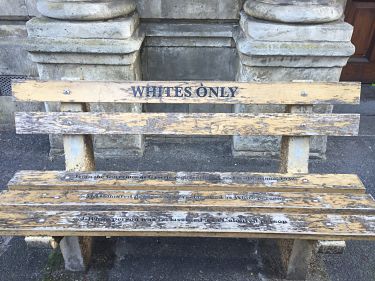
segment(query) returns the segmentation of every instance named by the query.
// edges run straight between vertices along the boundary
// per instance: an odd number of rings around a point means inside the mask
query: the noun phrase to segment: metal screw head
[[[70,95],[71,93],[72,92],[68,89],[64,89],[63,92],[64,95]]]
[[[303,91],[301,93],[302,98],[303,97],[304,97],[308,96],[307,92]]]

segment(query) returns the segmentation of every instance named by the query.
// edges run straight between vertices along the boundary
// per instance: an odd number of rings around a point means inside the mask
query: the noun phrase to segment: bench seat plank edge
[[[244,238],[285,238],[323,240],[375,240],[375,216],[368,216],[325,214],[300,214],[229,212],[186,212],[182,211],[154,212],[81,212],[77,211],[67,212],[49,211],[51,212],[35,212],[31,213],[17,212],[0,212],[0,235],[16,235],[37,236],[41,235],[56,236],[167,236],[185,237],[194,236]]]
[[[339,193],[365,193],[365,187],[357,175],[351,174],[296,174],[237,172],[182,172],[162,171],[158,172],[148,171],[103,171],[81,172],[57,171],[34,171],[26,170],[17,172],[8,184],[9,190],[65,189],[64,190],[94,189],[101,190],[105,189],[120,190],[125,190],[129,189],[138,190],[197,190],[201,191],[208,190],[228,190],[237,191],[298,192]]]
[[[266,212],[304,213],[349,214],[370,214],[375,215],[375,202],[371,195],[361,194],[292,193],[274,192],[270,193],[262,192],[206,191],[202,192],[180,191],[146,191],[132,190],[128,191],[112,190],[82,190],[74,191],[52,190],[40,190],[36,191],[9,191],[1,193],[0,211],[39,211],[43,210],[48,211],[148,211],[162,210],[166,211],[173,210],[197,211]]]

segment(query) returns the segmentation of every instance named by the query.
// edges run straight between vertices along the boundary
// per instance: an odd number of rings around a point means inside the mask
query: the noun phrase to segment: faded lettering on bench
[[[283,201],[285,197],[274,195],[270,196],[264,193],[222,193],[218,192],[206,195],[206,194],[195,193],[187,192],[169,192],[171,193],[163,192],[149,192],[129,191],[128,193],[110,192],[92,192],[81,194],[80,197],[81,200],[100,199],[126,199],[137,200],[141,201],[148,200],[161,199],[169,201],[194,201],[217,200],[227,200],[231,201],[235,200],[248,201],[263,201],[267,200],[272,201]]]
[[[84,174],[80,173],[78,174],[72,174],[66,175],[64,179],[69,181],[82,180],[132,180],[136,181],[159,180],[173,182],[185,182],[205,181],[213,183],[230,182],[242,183],[251,184],[260,184],[281,182],[296,181],[298,177],[280,176],[257,176],[235,175],[230,175],[226,173],[220,174],[185,174],[181,173],[171,174],[146,174],[141,173],[125,174],[104,173],[96,174]]]
[[[180,188],[188,188],[192,191],[214,190],[229,191],[262,191],[275,192],[280,191],[284,192],[297,191],[322,192],[337,192],[344,193],[348,192],[359,193],[364,193],[364,187],[357,175],[345,174],[335,175],[301,174],[261,173],[239,172],[181,172],[163,171],[159,172],[145,171],[104,171],[82,172],[56,171],[19,171],[8,184],[10,189],[34,189],[56,189],[61,188],[72,190],[82,189],[86,187],[92,190],[111,189],[128,189],[129,187],[140,190],[176,190]]]
[[[229,86],[217,87],[208,87],[201,84],[201,86],[194,86],[196,87],[188,86],[183,87],[179,86],[172,86],[174,87],[166,86],[138,86],[140,85],[131,86],[131,90],[134,97],[138,97],[140,98],[144,97],[151,98],[149,97],[168,98],[172,97],[179,98],[235,98],[238,93],[239,89],[238,87]]]
[[[80,222],[93,223],[106,223],[114,224],[129,223],[170,223],[177,222],[186,224],[199,223],[207,223],[211,224],[224,223],[231,223],[244,224],[244,226],[249,227],[264,226],[274,224],[287,224],[289,220],[283,219],[276,219],[271,217],[259,215],[260,216],[242,216],[244,215],[236,216],[213,216],[208,214],[202,213],[204,214],[198,214],[182,216],[178,215],[173,216],[161,214],[152,216],[152,214],[144,216],[141,215],[137,216],[132,215],[114,216],[106,216],[90,215],[80,216],[74,219]]]

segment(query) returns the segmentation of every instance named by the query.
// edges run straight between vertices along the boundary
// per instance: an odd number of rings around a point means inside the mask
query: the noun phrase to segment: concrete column
[[[28,41],[28,50],[33,61],[37,64],[40,79],[69,80],[141,80],[140,59],[140,50],[144,37],[139,30],[139,20],[134,0],[104,0],[100,1],[94,0],[75,1],[69,0],[38,0],[37,7],[42,16],[34,18],[27,23]],[[95,154],[100,156],[119,157],[130,154],[139,155],[143,153],[144,143],[142,135],[115,137],[107,136],[99,136],[94,139]],[[142,112],[142,107],[138,104],[131,105],[117,104],[90,104],[91,111],[121,111]],[[62,143],[59,137],[51,136],[51,154],[53,155],[62,151]],[[46,110],[59,110],[59,104],[47,104]]]
[[[346,1],[342,0],[247,0],[240,17],[240,27],[235,37],[239,58],[238,70],[236,79],[240,81],[255,82],[306,80],[321,81],[339,81],[342,68],[347,62],[348,58],[354,53],[354,46],[350,43],[353,27],[343,21],[343,13]],[[259,156],[270,156],[279,155],[280,137],[265,137],[234,137],[233,149],[234,155]],[[239,106],[235,107],[235,112],[284,112],[284,106],[271,105],[255,105],[253,106]],[[312,138],[311,155],[324,158],[326,147],[326,138],[322,137]],[[316,106],[314,112],[331,112],[332,106]]]
[[[41,108],[41,105],[26,103],[16,103],[10,95],[10,83],[11,79],[16,78],[30,77],[37,76],[37,70],[35,65],[27,57],[27,52],[25,49],[27,42],[27,34],[25,24],[36,12],[33,6],[33,0],[15,0],[11,1],[5,0],[0,0],[0,130],[14,130],[14,111],[21,110],[35,111]]]

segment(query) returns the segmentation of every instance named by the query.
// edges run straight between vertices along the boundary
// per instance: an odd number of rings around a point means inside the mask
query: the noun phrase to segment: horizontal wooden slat
[[[245,104],[358,104],[360,99],[360,83],[253,83],[231,82],[201,82],[197,81],[173,82],[163,81],[109,82],[76,81],[72,82],[62,81],[19,81],[13,85],[13,94],[19,101],[31,101],[80,102],[110,102],[133,103],[188,103]],[[161,92],[158,87],[162,87]]]
[[[289,174],[267,173],[232,172],[172,172],[106,171],[84,172],[50,171],[18,171],[8,184],[9,189],[14,190],[28,190],[49,189],[76,190],[83,189],[98,190],[109,189],[124,190],[128,189],[147,190],[165,190],[174,191],[178,190],[207,191],[216,191],[223,190],[257,192],[277,192],[282,191],[328,193],[365,193],[365,188],[358,176],[349,174]]]
[[[0,211],[33,211],[37,210],[54,211],[144,211],[182,211],[205,211],[260,212],[307,213],[326,213],[331,214],[335,213],[346,214],[370,214],[375,215],[375,202],[370,195],[362,194],[304,193],[290,192],[246,192],[224,191],[153,191],[131,190],[124,191],[118,190],[79,190],[73,191],[57,190],[19,191],[4,192],[0,197]]]
[[[32,236],[36,235],[59,236],[187,236],[219,237],[276,238],[310,239],[319,240],[351,240],[355,239],[366,240],[375,240],[375,216],[360,215],[314,214],[255,213],[243,212],[189,212],[183,211],[123,212],[68,211],[64,212],[54,211],[47,212],[43,211],[37,212],[5,212],[0,212],[0,235],[19,235]]]
[[[302,136],[328,135],[333,136],[352,136],[358,134],[360,117],[358,114],[285,114],[281,113],[245,114],[223,113],[197,113],[193,114],[175,113],[95,113],[89,112],[85,113],[67,112],[37,112],[29,113],[21,112],[16,114],[16,131],[20,134],[144,134],[167,135],[267,135]]]

